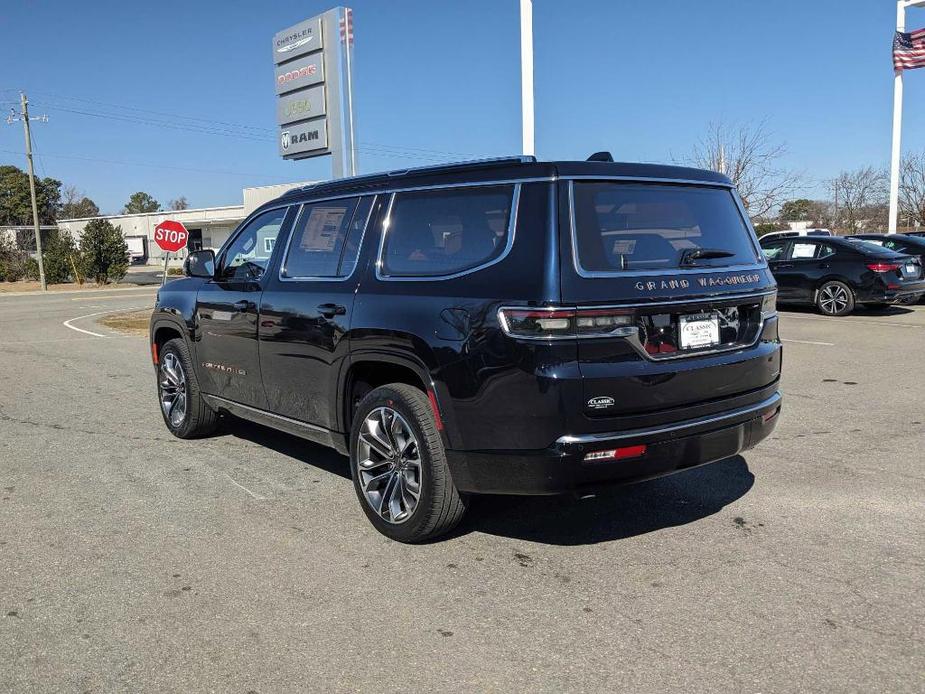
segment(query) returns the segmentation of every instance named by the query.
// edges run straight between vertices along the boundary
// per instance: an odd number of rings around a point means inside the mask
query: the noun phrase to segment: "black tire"
[[[175,436],[182,439],[190,439],[204,437],[214,432],[218,424],[218,414],[208,406],[202,396],[187,345],[182,339],[175,338],[166,342],[159,351],[156,375],[159,408],[168,430]],[[172,392],[180,391],[185,398],[182,417],[178,417],[179,411],[176,407],[180,400],[176,396],[171,401],[176,406],[171,411],[165,403],[165,396]],[[178,363],[181,369],[182,383],[176,386],[170,378],[168,366],[172,363]]]
[[[385,536],[402,543],[419,543],[448,532],[462,519],[467,507],[467,498],[457,490],[452,480],[443,443],[428,398],[420,389],[404,384],[390,384],[375,389],[367,394],[358,405],[353,420],[350,437],[350,466],[356,494],[365,514],[376,529]],[[388,421],[398,428],[388,427],[387,442],[374,436],[381,448],[388,447],[388,455],[379,454],[379,449],[369,445],[372,423]],[[378,497],[383,513],[375,509],[363,486],[385,477],[385,481],[370,486],[371,494]],[[399,511],[393,520],[388,518],[393,497]],[[418,497],[415,502],[412,495],[416,483]],[[403,436],[406,427],[414,437]],[[409,501],[415,503],[409,512]],[[359,440],[362,431],[365,440]]]
[[[846,316],[853,312],[856,302],[854,294],[850,287],[841,281],[829,281],[821,285],[816,294],[816,305],[819,311],[825,315],[834,316]]]

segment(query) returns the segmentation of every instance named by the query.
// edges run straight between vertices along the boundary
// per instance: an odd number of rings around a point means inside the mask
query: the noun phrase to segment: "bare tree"
[[[869,166],[852,171],[843,172],[831,182],[836,206],[836,224],[847,233],[855,233],[866,228],[876,228],[885,225],[888,212],[887,196],[888,198],[887,177],[884,171]]]
[[[754,218],[766,217],[771,211],[794,193],[800,182],[799,175],[781,168],[778,163],[786,152],[785,146],[774,142],[771,134],[763,124],[731,126],[721,122],[710,124],[707,135],[694,148],[692,163],[696,166],[713,170],[727,175],[736,186],[749,215]]]
[[[904,159],[901,169],[900,186],[900,219],[906,220],[908,225],[925,224],[925,150],[923,153],[911,155]]]
[[[189,204],[186,197],[181,195],[179,198],[169,201],[169,209],[174,211],[185,210],[189,208]]]
[[[81,191],[74,186],[65,186],[62,192],[61,199],[61,208],[58,217],[60,219],[72,219],[98,216],[100,211],[97,205]]]

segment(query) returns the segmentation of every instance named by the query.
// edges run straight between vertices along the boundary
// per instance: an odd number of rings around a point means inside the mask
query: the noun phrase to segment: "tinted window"
[[[250,221],[247,225],[237,236],[225,252],[221,275],[221,279],[239,281],[260,279],[268,264],[286,212],[286,207],[264,213]]]
[[[767,260],[777,260],[782,258],[784,249],[786,245],[785,241],[773,241],[766,243],[762,243],[762,250]]]
[[[701,249],[724,251],[729,254],[719,258],[704,258],[694,261],[690,265],[713,267],[755,263],[757,259],[748,229],[729,190],[720,188],[668,185],[653,185],[576,182],[574,188],[575,240],[580,267],[590,272],[670,268],[681,267],[682,257],[690,257],[690,251]]]
[[[350,198],[304,205],[293,227],[282,273],[284,277],[294,278],[303,277],[335,277],[349,275],[356,264],[359,242],[368,215],[371,199]]]
[[[443,276],[471,269],[492,261],[504,253],[509,240],[514,185],[504,185],[456,189],[397,193],[392,204],[382,255],[382,273],[387,276]]]

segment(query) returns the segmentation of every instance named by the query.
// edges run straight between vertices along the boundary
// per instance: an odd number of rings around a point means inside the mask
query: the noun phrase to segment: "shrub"
[[[128,250],[120,227],[115,227],[106,219],[94,219],[86,225],[80,241],[80,251],[85,277],[92,278],[100,285],[119,281],[125,276],[128,266]]]
[[[9,282],[17,281],[23,279],[27,274],[29,260],[32,260],[28,254],[20,249],[13,240],[0,236],[0,279]]]
[[[69,282],[75,279],[74,274],[74,266],[80,262],[77,246],[72,236],[66,232],[59,232],[51,236],[43,253],[44,269],[47,283],[53,284]]]

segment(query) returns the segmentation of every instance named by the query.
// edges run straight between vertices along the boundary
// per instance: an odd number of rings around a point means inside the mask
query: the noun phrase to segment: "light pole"
[[[533,53],[532,0],[520,0],[521,55],[522,99],[522,139],[523,155],[535,155],[534,106]]]
[[[892,149],[890,179],[889,222],[888,233],[892,234],[897,232],[899,193],[899,185],[901,154],[902,108],[903,96],[903,70],[895,70],[894,77],[894,95]],[[906,9],[912,7],[925,7],[925,0],[897,0],[897,20],[896,31],[905,32],[905,17]]]

